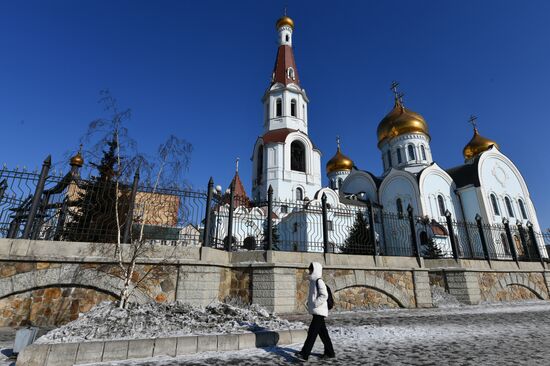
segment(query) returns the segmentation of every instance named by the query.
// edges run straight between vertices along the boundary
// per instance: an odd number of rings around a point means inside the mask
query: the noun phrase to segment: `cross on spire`
[[[236,165],[235,170],[236,168],[235,172],[238,173],[239,165],[239,157],[237,157],[236,160]]]
[[[473,129],[477,129],[477,116],[473,115],[471,115],[468,120],[468,122],[475,128]]]

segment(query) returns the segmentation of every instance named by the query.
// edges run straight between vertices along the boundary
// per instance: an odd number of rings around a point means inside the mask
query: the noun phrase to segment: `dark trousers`
[[[302,349],[301,352],[304,356],[308,357],[310,354],[316,339],[318,334],[323,342],[324,348],[324,354],[331,356],[334,356],[335,354],[331,340],[326,327],[325,321],[325,317],[318,315],[313,315],[312,321],[309,327],[307,337]]]

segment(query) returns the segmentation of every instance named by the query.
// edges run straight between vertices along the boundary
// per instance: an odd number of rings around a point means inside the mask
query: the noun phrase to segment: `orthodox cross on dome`
[[[391,84],[390,90],[394,93],[395,101],[399,103],[399,104],[403,106],[403,98],[405,94],[401,92],[399,92],[398,88],[399,84],[398,82],[394,80]]]
[[[477,122],[476,122],[478,118],[476,117],[478,116],[472,115],[471,115],[468,120],[468,122],[472,125],[475,130],[477,129]]]
[[[394,94],[395,98],[398,99],[399,91],[398,93],[398,88],[399,84],[396,80],[392,81],[390,89]]]
[[[337,149],[340,150],[340,138],[338,134],[336,137],[337,147]]]

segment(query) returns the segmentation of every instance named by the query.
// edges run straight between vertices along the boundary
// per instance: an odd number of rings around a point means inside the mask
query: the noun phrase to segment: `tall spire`
[[[285,10],[285,15],[276,21],[276,26],[278,33],[278,38],[279,46],[273,73],[272,78],[272,85],[277,82],[284,85],[293,84],[299,85],[299,81],[296,64],[294,58],[292,47],[292,38],[294,27],[294,21],[286,15],[286,7]]]

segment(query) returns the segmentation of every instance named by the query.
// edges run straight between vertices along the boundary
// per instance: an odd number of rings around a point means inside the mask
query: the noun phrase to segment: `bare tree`
[[[154,242],[145,236],[144,230],[147,223],[155,221],[155,208],[149,207],[165,203],[161,198],[163,193],[157,192],[161,188],[180,188],[188,185],[184,178],[184,173],[188,170],[192,148],[190,143],[173,135],[169,136],[165,142],[158,147],[157,156],[151,158],[139,153],[137,149],[137,143],[129,135],[126,125],[131,116],[131,109],[119,109],[116,100],[107,89],[100,93],[100,102],[108,114],[107,118],[96,119],[89,124],[88,129],[81,141],[87,143],[86,155],[93,160],[97,161],[105,146],[111,144],[115,149],[116,164],[110,173],[110,183],[115,185],[113,196],[115,213],[116,235],[114,242],[114,253],[105,255],[113,255],[123,283],[119,293],[119,308],[125,308],[133,292],[149,275],[156,268],[166,263],[168,255],[154,266],[149,266],[146,272],[136,275],[136,266],[139,259],[154,252]],[[128,195],[128,182],[131,175],[139,168],[145,176],[144,180],[149,187],[140,195],[139,206],[127,221],[126,217],[129,212],[121,212],[120,200]],[[133,234],[133,221],[139,224],[139,233],[132,238],[129,243],[123,243],[123,233],[124,225],[129,223],[129,230]],[[98,168],[97,164],[90,167]]]

